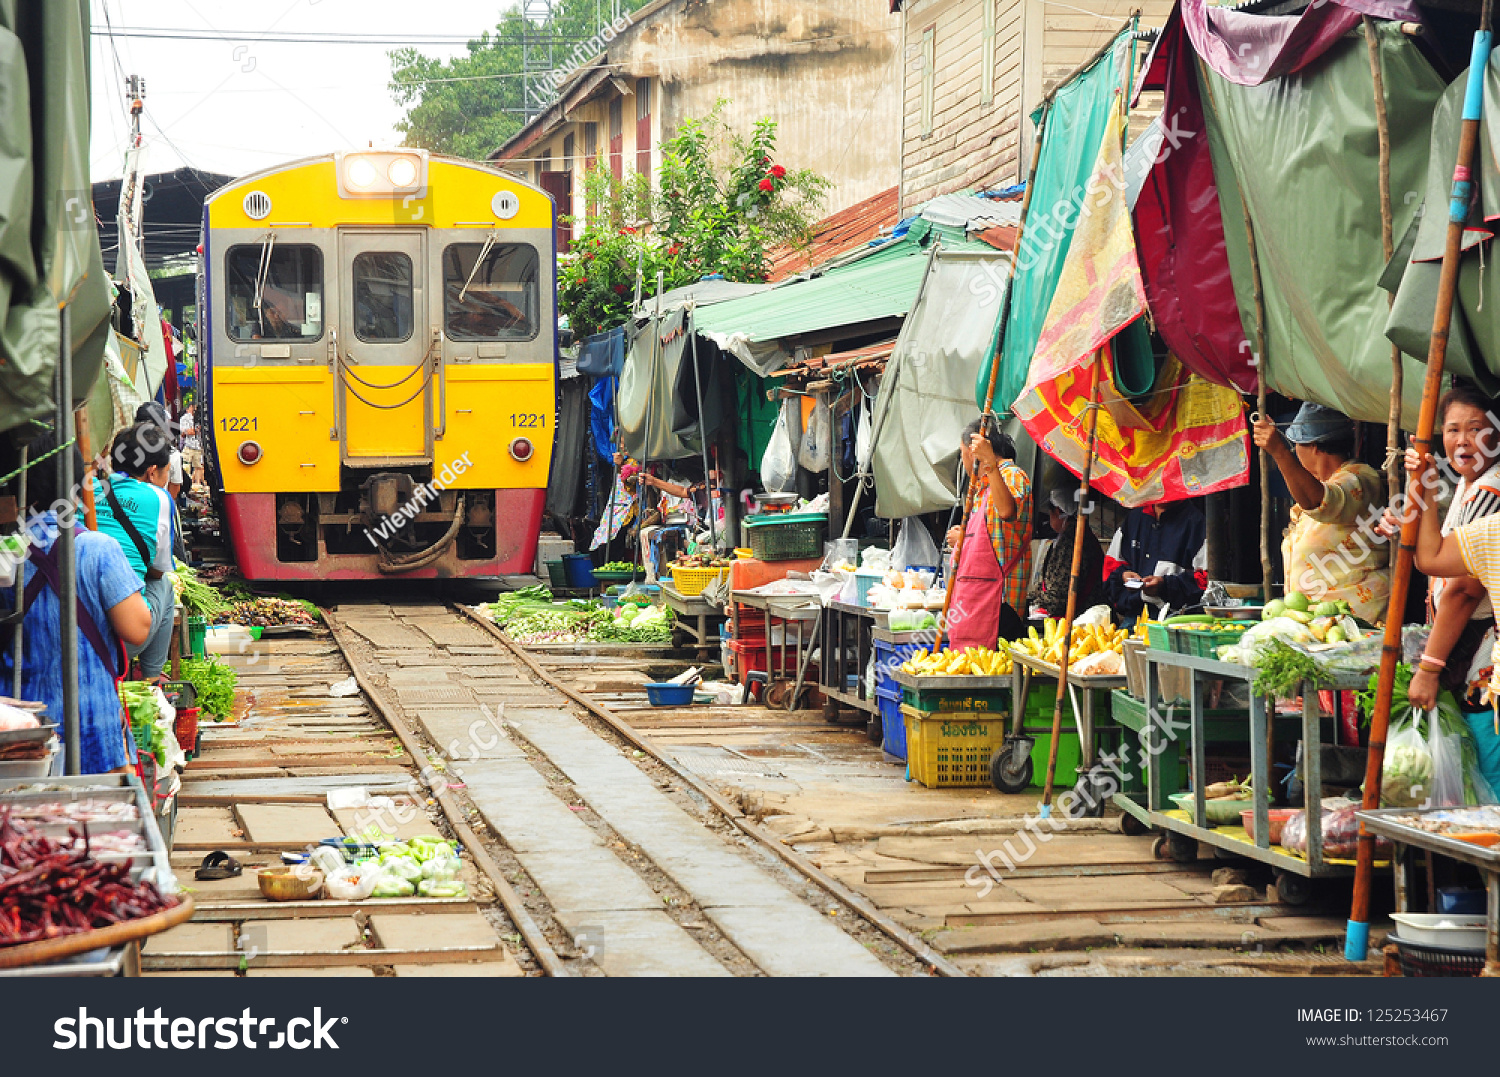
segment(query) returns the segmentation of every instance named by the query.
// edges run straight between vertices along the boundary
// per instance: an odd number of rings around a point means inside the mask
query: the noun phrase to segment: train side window
[[[408,255],[398,252],[365,252],[355,256],[352,263],[355,332],[360,340],[369,343],[400,343],[411,338],[413,323],[413,291],[412,264]]]
[[[305,244],[255,243],[231,247],[226,254],[226,332],[232,340],[316,341],[323,333],[323,258],[318,247]]]
[[[452,340],[510,340],[531,339],[536,335],[539,321],[539,258],[535,248],[525,244],[491,244],[485,254],[485,243],[459,243],[446,246],[442,258],[446,334]],[[475,265],[483,253],[483,262]]]

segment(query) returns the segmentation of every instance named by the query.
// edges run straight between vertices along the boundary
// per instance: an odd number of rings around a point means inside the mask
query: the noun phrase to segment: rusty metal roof
[[[770,269],[766,281],[774,283],[796,273],[863,246],[894,228],[897,222],[899,187],[893,187],[825,218],[814,225],[812,240],[808,246],[800,248],[780,247],[770,253]]]

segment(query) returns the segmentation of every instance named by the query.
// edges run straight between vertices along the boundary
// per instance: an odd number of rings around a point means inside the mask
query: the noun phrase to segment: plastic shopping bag
[[[783,402],[782,409],[760,464],[760,477],[765,490],[769,492],[785,493],[793,490],[796,478],[796,432],[801,424],[792,425],[797,422],[791,409],[800,406],[794,397]]]
[[[1418,712],[1412,711],[1396,723],[1388,737],[1381,778],[1381,807],[1417,807],[1425,802],[1433,791],[1433,758],[1415,716]]]
[[[863,472],[868,471],[873,451],[873,415],[870,399],[865,396],[859,408],[856,422],[855,445],[855,458],[858,469]]]
[[[816,401],[808,420],[797,454],[798,461],[803,468],[815,473],[827,470],[831,459],[831,407],[820,397]]]
[[[909,568],[926,568],[935,569],[939,563],[939,552],[928,531],[918,518],[910,518],[903,521],[892,553],[891,567],[899,571]]]
[[[1466,730],[1461,731],[1444,722],[1437,707],[1426,712],[1427,746],[1432,768],[1432,788],[1428,804],[1434,807],[1462,806],[1468,803],[1465,778],[1463,737]]]

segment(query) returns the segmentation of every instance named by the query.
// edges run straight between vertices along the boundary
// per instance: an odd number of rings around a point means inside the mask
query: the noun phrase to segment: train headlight
[[[392,160],[387,171],[388,178],[394,187],[400,189],[412,188],[416,185],[418,170],[416,164],[412,158],[402,156]]]
[[[263,456],[262,448],[257,441],[247,440],[240,445],[237,451],[237,457],[242,464],[249,466],[258,462]]]
[[[378,176],[372,162],[362,158],[357,158],[350,161],[346,174],[347,183],[352,188],[359,190],[369,190],[375,183]]]
[[[533,457],[535,450],[533,443],[526,437],[517,437],[509,443],[509,453],[514,460],[523,463],[527,462]]]
[[[395,151],[369,151],[335,154],[337,184],[340,198],[359,198],[426,197],[428,178],[428,156],[425,150],[410,149]]]

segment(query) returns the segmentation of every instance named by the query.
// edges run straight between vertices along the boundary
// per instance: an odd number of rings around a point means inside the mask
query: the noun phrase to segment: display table
[[[840,704],[865,715],[872,739],[879,740],[883,733],[877,699],[867,691],[865,673],[873,655],[873,634],[877,625],[876,611],[869,607],[835,601],[823,609],[819,631],[821,649],[820,686],[825,698],[823,711],[825,720],[831,723],[838,722]]]
[[[718,647],[720,639],[718,629],[724,618],[723,612],[699,595],[685,596],[670,583],[662,582],[659,586],[663,603],[677,615],[678,619],[674,629],[674,645],[684,646],[676,637],[680,633],[703,656]]]
[[[0,947],[0,975],[7,978],[73,976],[140,976],[140,941],[192,918],[193,900],[181,894],[178,906],[138,920],[127,921],[94,931],[8,947]],[[19,788],[40,783],[36,778],[0,778],[0,812],[7,807],[38,803],[89,801],[122,802],[135,806],[137,819],[104,824],[111,830],[132,830],[140,835],[147,851],[131,854],[131,881],[150,878],[164,893],[176,886],[170,867],[170,855],[157,824],[151,798],[134,774],[104,774],[73,777],[47,777],[45,792],[19,792]]]
[[[1356,816],[1370,833],[1390,839],[1395,846],[1394,875],[1397,912],[1408,912],[1411,889],[1411,850],[1416,849],[1469,864],[1480,871],[1487,891],[1485,976],[1500,976],[1500,847],[1481,845],[1421,829],[1407,821],[1446,809],[1387,808],[1356,812]]]
[[[804,685],[803,677],[807,664],[804,658],[804,650],[817,633],[810,628],[817,624],[821,608],[813,595],[765,595],[742,591],[733,591],[730,598],[736,607],[760,611],[765,633],[768,683],[764,699],[767,705],[783,705],[788,712],[798,706]],[[772,644],[772,628],[779,624],[783,630],[780,645]],[[780,664],[769,661],[772,651],[778,647],[780,654]],[[735,617],[737,638],[741,638],[739,625],[750,619]],[[796,641],[789,654],[789,641],[794,628]],[[780,681],[769,675],[776,670],[782,671]],[[797,671],[792,682],[785,679],[791,670]],[[777,691],[771,691],[774,682]]]
[[[1095,712],[1095,692],[1124,687],[1127,682],[1123,675],[1082,675],[1069,672],[1068,687],[1083,691],[1081,704],[1074,697],[1071,703],[1081,751],[1081,770],[1093,767],[1097,759],[1096,735],[1099,725]],[[1014,735],[1021,735],[1031,681],[1035,677],[1057,682],[1062,675],[1059,667],[1043,660],[1012,649],[1012,729]]]
[[[1141,823],[1167,832],[1166,849],[1174,860],[1196,860],[1198,841],[1270,865],[1277,871],[1279,897],[1290,904],[1302,904],[1311,894],[1308,878],[1353,874],[1354,860],[1328,860],[1323,856],[1321,819],[1323,791],[1320,746],[1325,743],[1316,690],[1304,691],[1300,728],[1309,843],[1306,858],[1270,844],[1269,791],[1271,787],[1270,721],[1265,698],[1251,694],[1248,715],[1207,717],[1204,695],[1213,679],[1252,682],[1257,671],[1237,664],[1147,648],[1140,653],[1144,663],[1144,699],[1158,700],[1159,666],[1186,670],[1191,683],[1185,722],[1180,703],[1171,709],[1154,702],[1139,730],[1146,767],[1145,794],[1118,792],[1113,799],[1122,810]],[[1243,802],[1254,814],[1254,841],[1241,825],[1209,825],[1205,809],[1207,722],[1213,720],[1217,741],[1224,736],[1226,722],[1248,742],[1253,800]],[[1175,752],[1167,754],[1184,732],[1188,739],[1190,781],[1194,797],[1191,812],[1175,810],[1167,796],[1181,791]],[[1367,675],[1338,678],[1330,687],[1337,691],[1365,687]],[[1126,759],[1121,767],[1133,772],[1141,760]]]

